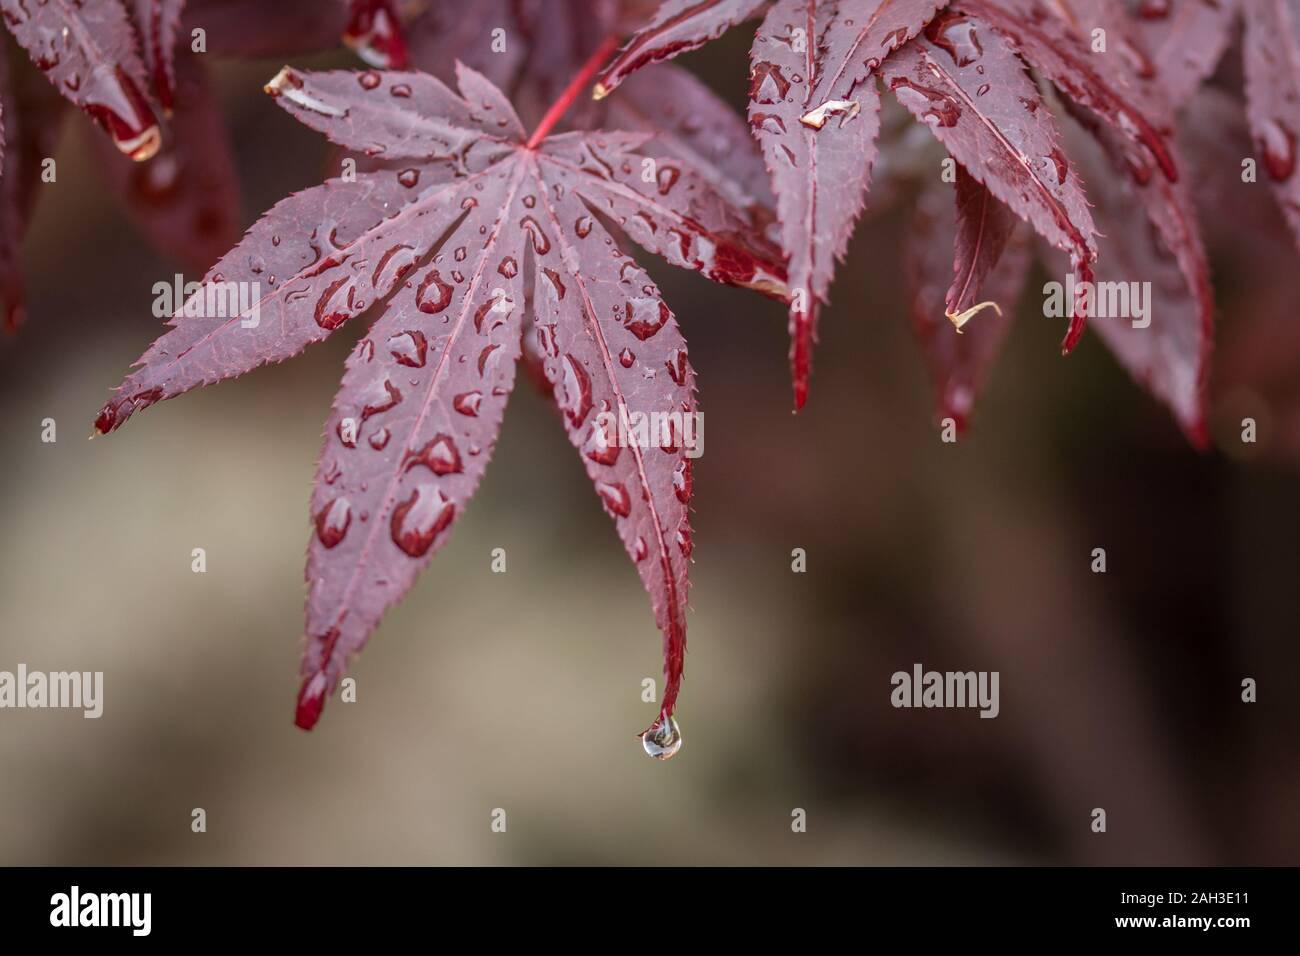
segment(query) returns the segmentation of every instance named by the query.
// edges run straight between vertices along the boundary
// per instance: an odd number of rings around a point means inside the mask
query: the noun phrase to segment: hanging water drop
[[[640,735],[643,748],[648,755],[660,760],[670,759],[680,750],[683,740],[679,725],[672,715],[665,717],[661,715],[652,726]]]

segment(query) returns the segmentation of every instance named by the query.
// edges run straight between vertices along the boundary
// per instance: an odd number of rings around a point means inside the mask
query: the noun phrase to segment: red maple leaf
[[[664,640],[665,686],[660,714],[647,742],[670,738],[685,649],[692,450],[687,445],[696,412],[694,377],[676,321],[648,274],[622,249],[622,234],[667,260],[716,280],[783,296],[785,276],[780,254],[753,234],[751,219],[684,162],[643,153],[645,134],[574,133],[545,138],[553,122],[591,73],[582,74],[530,137],[507,99],[483,75],[460,69],[458,94],[422,73],[303,73],[286,68],[267,87],[282,107],[344,148],[371,154],[393,166],[307,190],[276,205],[215,268],[97,417],[99,432],[113,431],[140,407],[296,354],[382,299],[385,307],[351,355],[327,428],[312,506],[315,529],[308,555],[307,647],[296,722],[308,728],[385,611],[410,587],[474,492],[493,448],[526,334],[530,334],[570,436],[651,597]],[[233,282],[258,289],[256,303],[228,315],[207,315],[205,296]]]

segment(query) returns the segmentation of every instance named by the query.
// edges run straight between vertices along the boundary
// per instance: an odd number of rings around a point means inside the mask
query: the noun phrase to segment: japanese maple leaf
[[[401,168],[357,174],[355,183],[334,179],[280,202],[219,263],[102,409],[95,426],[109,433],[141,407],[294,355],[382,299],[385,307],[351,355],[327,427],[311,508],[315,528],[308,554],[307,646],[296,723],[310,729],[349,661],[435,553],[483,475],[510,395],[530,301],[534,344],[567,430],[651,597],[664,643],[665,686],[659,718],[647,733],[647,749],[671,755],[685,644],[692,478],[683,418],[696,412],[694,377],[677,323],[652,280],[621,248],[622,234],[673,263],[720,281],[783,296],[785,277],[779,253],[751,235],[748,218],[684,163],[645,157],[643,134],[574,133],[545,138],[546,123],[528,137],[509,101],[481,73],[459,69],[459,95],[425,73],[303,73],[286,68],[267,87],[283,108],[342,147],[374,155]],[[257,305],[225,316],[198,316],[206,291],[234,282],[258,289]],[[640,440],[621,438],[618,423],[651,419],[670,426]],[[580,73],[569,95],[590,77]]]
[[[232,157],[205,71],[191,53],[181,62],[179,94],[174,48],[184,0],[132,0],[128,7],[115,0],[86,5],[56,0],[46,4],[5,4],[7,24],[57,90],[95,119],[105,134],[92,142],[100,156],[95,166],[148,238],[161,250],[198,269],[205,269],[238,235],[239,192]],[[176,108],[178,95],[182,109],[169,126],[159,118]]]
[[[1107,228],[1096,276],[1101,283],[1151,284],[1146,316],[1139,321],[1117,316],[1094,321],[1093,327],[1122,365],[1169,408],[1193,445],[1203,449],[1208,441],[1205,406],[1213,341],[1214,301],[1206,255],[1200,237],[1191,193],[1184,182],[1172,183],[1157,179],[1145,184],[1119,173],[1112,153],[1110,170],[1106,166],[1105,137],[1070,136],[1071,153],[1079,159],[1093,188],[1091,195]]]
[[[939,419],[951,418],[959,432],[966,430],[977,395],[1007,333],[1032,260],[1032,251],[1025,228],[1010,210],[960,167],[954,190],[937,178],[928,179],[905,237],[904,255],[913,322],[935,390]],[[958,332],[944,316],[963,313],[975,307],[984,295],[999,306]]]
[[[535,124],[594,52],[617,30],[622,4],[614,0],[589,0],[579,3],[566,0],[446,0],[430,4],[406,26],[412,66],[451,83],[454,64],[459,61],[485,75],[508,95],[525,124]],[[601,119],[592,103],[575,103],[556,128],[590,128]]]
[[[1262,163],[1281,208],[1300,246],[1300,177],[1297,173],[1297,138],[1300,134],[1300,3],[1290,0],[1257,0],[1245,17],[1244,51],[1248,113],[1251,129],[1261,154]]]
[[[660,62],[697,48],[720,36],[733,26],[759,15],[770,0],[664,0],[649,20],[641,26],[615,57],[600,73],[595,90],[597,98],[605,97],[635,71],[656,62]]]
[[[165,111],[170,112],[174,105],[176,77],[175,73],[174,52],[185,0],[131,0],[130,7],[138,35],[144,66],[158,101]]]
[[[1259,159],[1280,208],[1300,248],[1300,178],[1297,174],[1297,138],[1300,134],[1300,0],[1214,0],[1129,0],[1128,5],[1136,15],[1135,34],[1139,44],[1144,45],[1153,67],[1152,82],[1171,111],[1178,111],[1189,101],[1201,82],[1209,77],[1232,40],[1240,16],[1241,24],[1246,108]]]
[[[1066,251],[1080,280],[1087,281],[1096,252],[1093,224],[1079,184],[1057,144],[1059,134],[1033,83],[1023,75],[1022,58],[1055,84],[1068,99],[1095,114],[1124,145],[1131,165],[1148,177],[1155,170],[1172,182],[1178,175],[1163,132],[1151,118],[1159,103],[1122,73],[1100,69],[1091,56],[1086,37],[1064,4],[1027,0],[968,0],[950,5],[938,0],[775,0],[757,32],[751,53],[750,121],[770,169],[790,265],[791,306],[791,361],[796,407],[806,400],[818,305],[826,303],[832,275],[868,193],[878,125],[880,80],[937,136],[973,178],[1033,226],[1048,243]],[[695,48],[762,10],[764,3],[666,1],[601,74],[595,94],[608,95],[641,67]],[[1074,310],[1062,350],[1071,350],[1083,331],[1084,313]],[[1093,0],[1100,10],[1111,0]]]
[[[612,45],[611,37],[623,24],[634,25],[645,15],[646,0],[593,0],[584,4],[565,0],[535,0],[526,4],[509,0],[445,0],[427,7],[405,26],[412,67],[452,83],[457,60],[485,75],[507,94],[526,125],[537,122],[583,64]],[[750,209],[755,228],[765,232],[773,225],[772,199],[762,158],[744,123],[709,88],[684,69],[666,63],[633,74],[617,96],[603,103],[576,102],[557,124],[556,130],[609,128],[653,132],[655,153],[682,158],[737,206]]]
[[[231,150],[205,68],[188,48],[177,55],[177,39],[201,28],[208,48],[222,53],[265,54],[336,47],[340,38],[370,63],[399,66],[405,62],[405,46],[392,0],[284,0],[272,6],[258,0],[143,0],[46,0],[0,0],[6,25],[59,94],[85,111],[104,132],[90,144],[98,154],[95,168],[148,240],[164,255],[203,271],[238,238],[240,194]],[[6,117],[7,147],[18,156],[0,188],[0,297],[6,326],[15,327],[23,313],[23,285],[18,252],[30,212],[32,183],[38,162],[50,155],[62,114],[49,96],[37,101],[21,69],[0,72],[0,101],[23,113]]]
[[[51,86],[29,69],[11,69],[7,47],[0,43],[0,78],[7,78],[8,82],[0,81],[0,121],[3,131],[3,157],[0,161],[0,316],[6,329],[13,332],[21,323],[25,312],[25,287],[21,257],[21,246],[38,194],[42,161],[54,153],[60,130],[63,101]]]
[[[1060,134],[1053,117],[1016,56],[998,32],[989,29],[976,17],[946,11],[928,24],[923,35],[887,59],[881,68],[885,82],[906,108],[924,122],[966,172],[1033,227],[1050,244],[1066,252],[1081,281],[1091,280],[1091,264],[1096,257],[1095,229],[1081,183],[1060,145]],[[1086,313],[1075,310],[1062,351],[1071,349],[1082,333]],[[959,313],[948,312],[960,323]]]
[[[150,158],[161,146],[161,130],[144,92],[147,83],[144,65],[138,53],[136,37],[130,17],[120,0],[104,0],[86,5],[67,0],[52,0],[40,4],[22,0],[0,0],[0,7],[6,26],[63,96],[81,108],[105,130],[119,150],[137,161]]]
[[[1204,447],[1208,439],[1205,424],[1209,365],[1213,342],[1214,303],[1205,251],[1201,243],[1189,186],[1184,181],[1154,174],[1138,152],[1097,111],[1068,99],[1063,105],[1085,128],[1069,137],[1062,154],[1086,163],[1084,174],[1105,236],[1095,278],[1103,282],[1149,282],[1157,297],[1144,322],[1135,325],[1124,319],[1108,316],[1094,323],[1099,335],[1134,378],[1168,406],[1194,446]],[[1065,29],[1081,37],[1100,29],[1123,41],[1107,64],[1115,86],[1141,101],[1160,127],[1173,126],[1173,101],[1162,87],[1148,85],[1157,77],[1145,35],[1135,28],[1125,7],[1114,0],[1077,0],[1074,4],[1057,8]],[[917,322],[941,399],[940,411],[964,423],[974,397],[971,388],[997,351],[1007,319],[980,318],[988,329],[973,342],[956,343],[942,330]],[[1171,166],[1182,166],[1176,143],[1167,141],[1162,148]],[[925,301],[926,283],[917,284],[913,302]],[[999,280],[1000,294],[1014,300],[1014,292]],[[1023,282],[1024,269],[1012,268],[1008,275]],[[957,406],[942,396],[961,396]],[[1043,33],[1056,33],[1044,25]]]
[[[1210,76],[1231,39],[1238,12],[1238,0],[1217,0],[1211,3],[1200,0],[1131,0],[1131,5],[1138,18],[1137,36],[1145,46],[1152,68],[1167,102],[1176,109],[1187,103],[1204,80]]]
[[[790,312],[791,360],[796,408],[806,401],[818,302],[825,302],[835,262],[841,259],[868,190],[879,124],[880,100],[873,81],[864,80],[870,68],[857,62],[864,52],[873,53],[891,40],[900,43],[921,28],[939,4],[935,2],[882,3],[871,17],[856,21],[836,3],[823,0],[777,0],[758,29],[751,53],[749,120],[763,151],[777,201],[783,244],[790,254],[790,281],[795,293]]]
[[[349,20],[342,36],[344,43],[354,50],[369,65],[381,69],[401,69],[407,67],[408,53],[395,0],[343,0],[348,3]]]

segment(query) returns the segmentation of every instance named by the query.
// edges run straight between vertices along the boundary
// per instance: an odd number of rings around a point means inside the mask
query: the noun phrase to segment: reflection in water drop
[[[680,750],[683,740],[676,718],[670,715],[666,718],[662,716],[648,729],[640,735],[643,747],[647,754],[660,760],[670,759]]]

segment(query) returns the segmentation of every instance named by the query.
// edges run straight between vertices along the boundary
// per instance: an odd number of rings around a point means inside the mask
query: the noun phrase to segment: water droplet
[[[941,91],[921,86],[904,77],[899,76],[893,78],[890,85],[899,100],[913,112],[919,112],[922,120],[942,127],[954,127],[961,115],[961,109],[955,100]]]
[[[408,497],[393,510],[390,527],[392,539],[399,549],[411,557],[421,557],[427,553],[437,536],[449,526],[455,515],[455,506],[439,489],[427,484],[415,488]]]
[[[684,459],[678,465],[673,474],[673,480],[674,492],[679,501],[683,503],[688,503],[691,497],[693,485],[692,466],[691,459]]]
[[[575,233],[580,238],[586,238],[592,229],[593,221],[590,217],[585,215],[578,218],[575,223]]]
[[[906,28],[900,27],[888,33],[882,42],[882,47],[891,53],[903,44],[907,40],[908,32]]]
[[[567,415],[572,426],[577,427],[585,420],[593,405],[590,379],[584,366],[572,355],[564,354],[562,387],[565,394],[558,402]]]
[[[640,340],[644,341],[656,334],[671,318],[671,313],[663,301],[650,298],[631,299],[626,302],[626,312],[623,325]]]
[[[640,736],[644,750],[650,756],[660,760],[671,759],[680,749],[684,740],[675,717],[661,715],[650,728],[643,732]]]
[[[583,448],[584,454],[591,460],[601,465],[612,466],[617,462],[621,449],[614,437],[608,434],[609,429],[602,424],[602,420],[598,418],[592,425],[591,431]]]
[[[499,265],[497,271],[503,276],[507,278],[514,278],[518,272],[518,268],[516,260],[512,257],[506,256]]]
[[[413,267],[416,261],[413,246],[401,244],[387,250],[380,259],[371,277],[371,282],[378,296],[387,295],[405,276]]]
[[[680,176],[680,169],[672,166],[661,165],[657,174],[657,179],[658,191],[660,195],[667,195],[671,190],[678,180]]]
[[[419,170],[414,168],[408,168],[399,172],[397,177],[400,184],[407,188],[413,188],[418,184],[420,176]]]
[[[501,311],[508,313],[513,306],[513,302],[505,294],[503,290],[495,290],[495,294],[482,303],[478,308],[474,316],[474,326],[477,333],[482,333],[484,320],[489,313]],[[492,328],[496,327],[499,323],[495,323]]]
[[[483,396],[481,391],[475,390],[456,395],[453,399],[453,406],[456,411],[465,416],[476,417],[479,412]]]
[[[402,399],[402,394],[390,380],[386,379],[381,382],[374,384],[369,388],[363,403],[361,418],[364,421],[377,414],[385,412],[396,406]]]
[[[416,291],[416,302],[418,310],[430,314],[435,314],[443,311],[450,305],[454,291],[454,287],[443,280],[438,270],[433,268],[425,277]],[[430,286],[434,287],[431,293]]]
[[[406,84],[396,84],[390,88],[390,93],[393,97],[400,98],[409,98],[411,95],[411,87]]]
[[[556,337],[556,326],[552,324],[538,324],[537,329],[538,346],[544,354],[553,358],[558,357],[559,353],[558,343]]]
[[[399,332],[391,336],[388,341],[388,346],[393,357],[399,364],[409,367],[418,368],[423,367],[426,361],[427,343],[425,335],[417,330]]]
[[[1054,149],[1046,159],[1054,166],[1054,168],[1058,185],[1063,185],[1068,175],[1068,164],[1064,155],[1059,149]]]
[[[378,87],[381,81],[379,74],[371,70],[362,72],[358,76],[358,81],[362,88],[368,90],[372,90]]]
[[[596,482],[597,491],[605,505],[612,513],[620,517],[626,517],[630,514],[631,506],[630,496],[623,484],[608,482]]]
[[[681,527],[676,533],[676,541],[683,557],[689,559],[693,551],[693,542],[689,528]]]
[[[623,348],[619,354],[619,360],[621,365],[625,368],[629,368],[635,363],[635,355],[629,348]]]
[[[781,134],[786,133],[786,126],[782,117],[775,113],[753,113],[750,120],[752,128],[770,133]]]
[[[687,356],[685,350],[675,349],[666,363],[669,373],[675,383],[681,387],[685,384],[688,368]]]
[[[1294,133],[1279,121],[1269,120],[1263,123],[1260,137],[1265,167],[1274,181],[1283,182],[1290,179],[1296,168],[1296,138]]]
[[[338,497],[319,511],[315,520],[318,538],[324,547],[333,548],[341,542],[347,533],[351,520],[351,505],[345,497]]]
[[[439,433],[417,451],[407,453],[404,463],[404,470],[408,471],[416,467],[425,467],[439,477],[462,472],[462,463],[458,448],[450,435]]]
[[[530,236],[533,248],[537,255],[546,255],[550,250],[551,246],[550,241],[535,219],[531,216],[525,216],[520,219],[520,224]]]
[[[558,273],[554,270],[550,268],[544,268],[544,274],[552,286],[558,300],[562,300],[565,298],[566,288]]]
[[[319,297],[314,312],[315,321],[323,330],[332,331],[336,329],[355,313],[357,305],[355,301],[355,288],[352,277],[344,276],[330,284]],[[346,298],[342,295],[346,286]]]
[[[976,32],[974,23],[965,15],[950,11],[946,11],[936,16],[925,28],[924,35],[933,44],[946,52],[952,59],[958,68],[963,68],[973,63],[982,56],[983,51]]]
[[[784,100],[790,89],[790,81],[785,78],[778,65],[768,62],[760,62],[753,65],[751,70],[749,96],[750,100],[765,105],[777,104]]]

